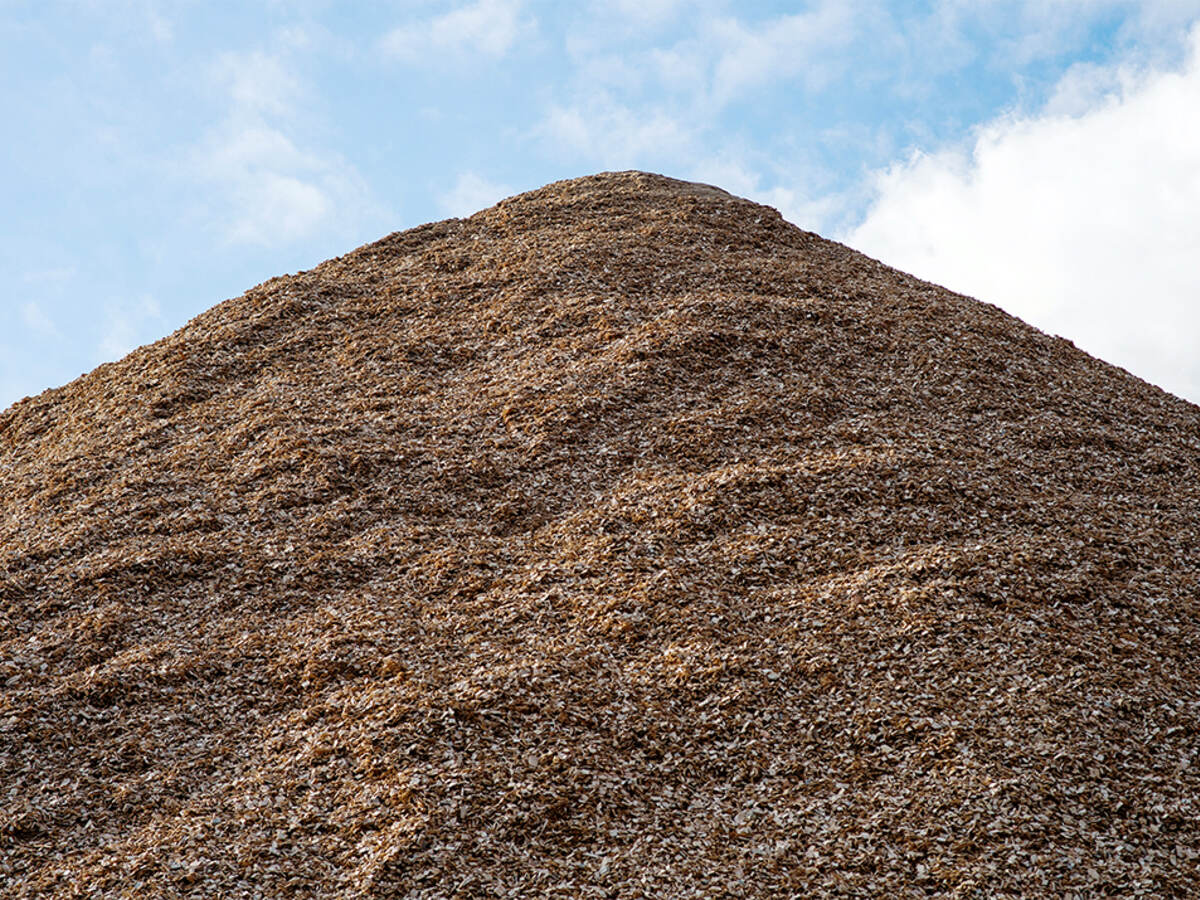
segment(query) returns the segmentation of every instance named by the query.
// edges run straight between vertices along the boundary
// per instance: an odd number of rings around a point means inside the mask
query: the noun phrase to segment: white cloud
[[[215,77],[226,89],[235,107],[242,113],[251,112],[265,115],[278,116],[289,115],[301,93],[298,81],[280,57],[257,51],[246,54],[225,53],[220,56],[215,67]]]
[[[403,62],[414,63],[451,54],[477,54],[496,59],[505,56],[523,34],[535,27],[533,19],[522,15],[522,0],[478,0],[438,16],[398,26],[382,38],[381,46],[385,53]]]
[[[453,188],[439,196],[438,203],[447,215],[454,217],[465,217],[494,204],[513,193],[511,188],[488,180],[472,172],[464,172],[459,175]]]
[[[926,98],[939,91],[938,81],[972,66],[996,72],[1011,71],[1018,85],[1031,66],[1065,59],[1082,51],[1094,56],[1106,44],[1159,61],[1177,57],[1184,26],[1200,15],[1200,0],[938,0],[915,9],[882,0],[810,0],[794,12],[763,16],[729,0],[694,0],[686,5],[671,0],[592,0],[587,14],[571,23],[565,38],[577,93],[587,94],[614,88],[626,102],[657,85],[678,97],[690,116],[712,121],[746,98],[788,87],[814,94],[829,93],[831,87],[848,88],[849,95],[869,84],[898,97]],[[659,41],[657,26],[669,22],[678,29],[674,42]],[[1097,37],[1097,31],[1118,23],[1117,36]],[[1036,72],[1028,83],[1036,90]]]
[[[1187,398],[1200,402],[1200,269],[1195,262],[1200,237],[1200,65],[1200,29],[1195,30],[1187,63],[1174,70],[1077,70],[1067,76],[1051,104],[1039,116],[1002,118],[980,129],[971,147],[919,155],[878,175],[878,196],[861,225],[845,238],[850,244],[905,270],[1001,306],[1042,329],[1069,337],[1086,350]]]
[[[160,47],[173,43],[175,32],[175,24],[168,13],[179,15],[182,4],[165,0],[72,0],[67,9],[52,13],[60,17],[71,16],[71,23],[76,25],[86,17],[103,23],[104,30],[111,35],[120,34],[143,45],[148,38]],[[50,4],[41,4],[53,11],[55,7]],[[0,1],[0,7],[7,5]]]
[[[749,89],[784,78],[801,77],[808,88],[822,87],[847,60],[837,51],[852,41],[862,22],[862,4],[848,3],[843,0],[822,0],[809,11],[779,17],[757,26],[748,26],[734,18],[724,18],[708,23],[707,41],[714,46],[717,56],[712,75],[712,100],[718,104],[725,104]]]
[[[1103,104],[1108,97],[1118,94],[1126,87],[1133,86],[1127,83],[1132,73],[1116,67],[1099,65],[1091,63],[1079,63],[1069,68],[1055,86],[1043,111],[1044,115],[1074,117],[1083,116]]]
[[[294,176],[266,170],[255,177],[242,179],[235,194],[241,212],[229,224],[227,236],[231,243],[269,245],[284,243],[307,236],[326,218],[332,205],[330,198],[321,187]]]
[[[1162,39],[1175,29],[1184,28],[1200,14],[1200,0],[937,0],[931,11],[931,16],[952,28],[962,30],[970,22],[985,29],[990,38],[1004,36],[1007,51],[1027,50],[1026,58],[1059,53],[1068,41],[1079,38],[1098,21],[1121,21],[1122,40]]]
[[[797,84],[804,90],[818,91],[847,71],[852,59],[846,48],[881,29],[880,18],[872,13],[880,0],[817,0],[802,12],[757,20],[745,18],[741,9],[721,0],[685,4],[664,0],[596,0],[589,17],[577,20],[565,35],[566,50],[573,63],[572,82],[576,95],[587,101],[575,105],[586,118],[595,117],[598,106],[601,117],[612,120],[616,99],[651,115],[655,128],[662,128],[664,116],[646,108],[645,97],[671,94],[671,119],[694,123],[676,131],[690,133],[714,123],[730,105],[756,91],[772,90],[784,84]],[[654,41],[655,27],[669,22],[681,27],[680,37],[672,42]],[[626,122],[617,122],[621,135],[633,131]]]
[[[222,234],[228,243],[267,246],[278,246],[310,237],[321,229],[342,227],[374,209],[367,185],[349,164],[332,155],[302,151],[282,130],[258,121],[244,122],[233,120],[212,133],[195,152],[190,166],[197,174],[220,188],[219,194],[210,200]]]
[[[155,4],[149,2],[145,8],[147,24],[151,34],[159,44],[168,44],[174,39],[174,29],[171,21],[162,14]]]
[[[98,362],[116,360],[126,355],[138,346],[153,339],[161,329],[162,315],[158,302],[147,294],[139,300],[106,304],[103,332],[96,348]]]
[[[60,337],[60,333],[52,319],[48,316],[39,303],[31,301],[25,303],[22,307],[22,318],[27,328],[41,336],[53,338]]]
[[[707,76],[707,63],[701,54],[690,52],[691,48],[677,46],[665,49],[657,48],[650,51],[649,57],[652,67],[666,88],[673,91],[700,91],[704,89]]]
[[[618,17],[641,26],[663,24],[676,18],[684,6],[684,0],[601,0],[596,4],[598,13],[604,17]]]
[[[660,109],[635,109],[601,95],[578,105],[552,107],[536,130],[538,138],[549,140],[559,152],[578,156],[611,169],[637,168],[655,160],[694,158],[697,139],[693,126],[683,119]]]
[[[1125,0],[1124,5],[1132,8],[1136,16],[1133,27],[1139,34],[1160,34],[1186,27],[1200,16],[1200,0]]]
[[[377,212],[368,188],[353,166],[334,152],[302,148],[293,135],[302,129],[296,122],[304,89],[284,56],[256,52],[222,55],[212,69],[214,82],[228,96],[228,115],[192,149],[184,166],[186,173],[216,188],[205,197],[207,214],[228,244],[278,246],[309,238],[330,228],[353,234],[363,218],[373,218]]]
[[[939,0],[930,19],[938,25],[949,42],[960,44],[968,33],[981,31],[989,36],[989,55],[1003,59],[1006,66],[1024,66],[1034,61],[1063,53],[1085,36],[1096,20],[1111,14],[1113,8],[1126,4],[1126,0]]]

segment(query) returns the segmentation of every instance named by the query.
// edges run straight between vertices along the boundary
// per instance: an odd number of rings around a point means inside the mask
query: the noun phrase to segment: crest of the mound
[[[633,170],[609,172],[551,183],[540,189],[516,196],[535,202],[540,199],[553,196],[568,196],[583,197],[597,193],[627,193],[649,198],[690,196],[719,201],[738,200],[736,196],[718,187],[704,183],[688,181],[657,174]]]
[[[631,170],[616,172],[608,172],[550,183],[544,187],[508,198],[500,203],[536,204],[574,203],[585,204],[616,195],[624,195],[650,206],[666,204],[689,197],[720,203],[735,201],[751,203],[713,185],[682,180],[658,174]]]

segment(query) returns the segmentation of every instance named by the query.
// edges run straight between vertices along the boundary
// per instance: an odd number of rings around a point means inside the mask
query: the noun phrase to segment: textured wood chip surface
[[[1200,410],[984,304],[917,280],[784,222],[775,211],[709,188],[636,172],[557,183],[471,216],[411,229],[218,305],[169,337],[0,414],[0,897],[375,897],[1200,896]]]

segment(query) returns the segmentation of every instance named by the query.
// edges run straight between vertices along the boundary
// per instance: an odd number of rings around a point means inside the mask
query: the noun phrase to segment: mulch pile
[[[169,337],[0,414],[0,897],[231,897],[1200,896],[1200,410],[993,308],[895,271],[719,190],[637,172],[556,183],[471,216],[411,229],[218,305]]]

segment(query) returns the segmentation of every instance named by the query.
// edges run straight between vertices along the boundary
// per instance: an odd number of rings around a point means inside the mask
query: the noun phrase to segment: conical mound
[[[623,172],[552,184],[469,217],[415,228],[222,303],[170,337],[0,414],[0,896],[394,897],[1029,896],[1200,896],[1200,624],[1200,410],[983,304],[917,280],[784,222],[776,212],[709,187]]]

